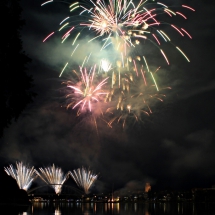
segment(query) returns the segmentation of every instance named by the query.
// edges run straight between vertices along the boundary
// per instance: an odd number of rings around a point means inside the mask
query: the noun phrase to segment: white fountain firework
[[[31,185],[33,181],[37,176],[36,173],[36,169],[35,171],[34,166],[30,167],[27,165],[23,164],[23,162],[16,162],[16,166],[15,168],[12,164],[8,167],[5,167],[4,169],[7,174],[15,179],[20,189],[27,191]]]
[[[77,185],[78,186],[82,188],[84,190],[85,194],[87,194],[89,193],[89,189],[91,188],[93,184],[96,180],[98,176],[99,175],[94,174],[91,170],[88,169],[88,171],[86,168],[82,167],[83,168],[79,168],[75,170],[72,171],[74,172],[69,172],[72,178],[73,178]]]
[[[64,183],[68,178],[68,173],[66,174],[64,174],[61,168],[57,167],[56,168],[54,164],[52,166],[45,168],[39,168],[40,172],[36,171],[37,175],[47,184],[51,186],[55,191],[55,192],[58,196],[61,192],[62,190],[62,187]]]

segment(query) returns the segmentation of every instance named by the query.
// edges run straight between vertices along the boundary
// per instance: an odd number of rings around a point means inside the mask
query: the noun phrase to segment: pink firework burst
[[[92,104],[94,103],[98,103],[103,100],[104,96],[108,95],[107,94],[102,88],[107,82],[108,77],[107,77],[101,81],[98,81],[98,78],[94,80],[96,68],[96,64],[95,66],[91,68],[89,72],[88,73],[87,68],[84,68],[80,67],[80,74],[78,74],[74,69],[73,71],[78,77],[79,81],[74,83],[74,79],[73,81],[68,81],[66,82],[67,86],[72,91],[65,97],[69,98],[67,108],[73,107],[71,108],[74,109],[78,108],[78,113],[85,111],[89,111],[92,112]]]

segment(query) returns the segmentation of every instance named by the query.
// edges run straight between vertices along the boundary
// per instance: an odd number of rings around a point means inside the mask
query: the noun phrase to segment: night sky
[[[135,123],[130,119],[123,130],[122,124],[114,124],[113,128],[108,127],[102,120],[98,120],[98,134],[88,113],[77,118],[76,111],[68,110],[62,105],[65,100],[61,83],[69,77],[69,70],[59,79],[59,73],[67,61],[69,52],[71,54],[70,46],[62,45],[60,33],[43,43],[43,39],[51,32],[57,30],[61,20],[70,14],[67,4],[57,2],[41,7],[42,0],[22,0],[23,16],[26,22],[22,32],[23,48],[32,60],[28,70],[34,79],[34,91],[38,94],[33,103],[29,105],[17,121],[5,130],[1,143],[0,155],[4,164],[13,164],[17,161],[23,161],[35,166],[36,168],[49,166],[53,164],[62,168],[65,172],[82,166],[89,167],[95,173],[99,173],[99,178],[95,185],[98,191],[107,190],[114,185],[114,189],[121,189],[125,187],[144,188],[145,183],[149,182],[153,189],[171,188],[176,189],[188,189],[196,187],[212,187],[215,183],[215,98],[215,81],[214,58],[215,20],[214,16],[215,6],[214,1],[204,0],[173,0],[175,5],[187,4],[195,8],[195,12],[184,10],[189,19],[178,18],[169,20],[188,30],[193,37],[192,41],[187,37],[182,38],[178,33],[168,27],[165,29],[174,41],[189,57],[191,62],[189,63],[179,54],[173,46],[166,46],[165,50],[171,62],[168,67],[158,51],[154,50],[152,45],[144,46],[150,65],[156,67],[161,66],[158,78],[158,83],[164,86],[171,86],[171,90],[165,91],[166,96],[163,101],[152,104],[153,115],[143,117],[141,121]],[[81,49],[73,59],[73,63],[79,64],[86,54]],[[166,4],[174,4],[170,0],[161,1]],[[92,45],[95,49],[100,46],[93,41]],[[84,43],[89,34],[80,38]]]

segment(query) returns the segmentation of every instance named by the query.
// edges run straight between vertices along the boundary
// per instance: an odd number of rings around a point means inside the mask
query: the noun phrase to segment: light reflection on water
[[[37,202],[31,206],[26,209],[26,211],[12,214],[17,215],[102,215],[134,215],[188,215],[186,214],[193,215],[215,215],[215,203],[202,203],[196,204],[191,202],[189,203],[55,203],[41,202]],[[4,214],[9,214],[8,212]]]

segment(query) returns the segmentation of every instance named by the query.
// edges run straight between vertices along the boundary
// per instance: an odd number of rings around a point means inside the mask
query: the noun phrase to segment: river
[[[11,207],[4,208],[4,214],[9,215],[102,215],[100,214],[107,215],[152,215],[215,215],[215,203],[194,203],[190,202],[184,203],[127,203],[57,203],[39,202],[37,202],[28,207],[19,208],[15,210],[11,210]]]

